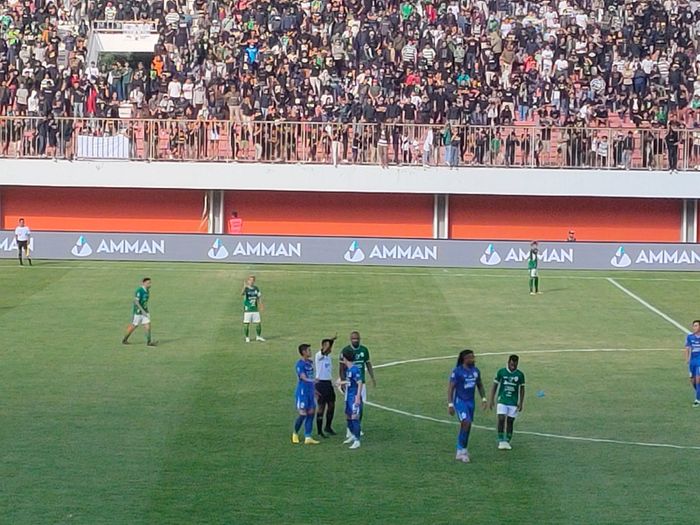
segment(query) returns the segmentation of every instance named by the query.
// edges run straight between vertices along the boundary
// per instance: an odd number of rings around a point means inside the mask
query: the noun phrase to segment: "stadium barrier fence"
[[[445,144],[445,126],[398,123],[385,124],[304,122],[251,120],[232,111],[232,120],[187,120],[120,118],[45,118],[33,116],[0,116],[0,158],[46,158],[76,160],[97,160],[116,159],[136,161],[240,162],[386,165],[410,165],[466,167],[576,168],[665,170],[669,168],[669,148],[665,139],[668,130],[664,128],[601,128],[522,126],[475,126],[454,124],[449,132],[454,142]],[[700,169],[700,130],[679,130],[678,170]],[[434,139],[428,142],[430,129]],[[625,141],[631,132],[631,141]]]

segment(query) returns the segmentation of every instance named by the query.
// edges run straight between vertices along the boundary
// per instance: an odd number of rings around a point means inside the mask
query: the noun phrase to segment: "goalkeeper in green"
[[[539,285],[538,262],[538,255],[539,253],[537,241],[533,241],[530,246],[530,250],[528,256],[527,261],[529,277],[529,285],[530,295],[540,294]]]

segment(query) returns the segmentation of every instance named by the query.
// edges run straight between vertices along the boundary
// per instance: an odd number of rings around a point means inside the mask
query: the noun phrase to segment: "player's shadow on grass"
[[[553,289],[548,289],[543,291],[543,293],[547,294],[554,293],[562,292],[567,290],[567,288],[555,288]]]

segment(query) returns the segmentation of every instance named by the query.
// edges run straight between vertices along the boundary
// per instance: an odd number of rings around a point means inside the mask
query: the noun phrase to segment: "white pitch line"
[[[635,352],[670,351],[676,349],[664,348],[650,348],[642,349],[620,348],[599,348],[597,349],[561,349],[545,350],[517,351],[519,355],[526,354],[544,354],[567,353],[586,353],[609,352]],[[439,360],[456,359],[457,355],[450,355],[448,356],[440,356],[420,358],[396,361],[375,365],[374,368],[384,368],[404,364]],[[502,352],[480,352],[476,353],[476,357],[488,356],[511,355],[516,351],[504,351]]]
[[[571,436],[548,433],[519,430],[515,432],[519,434],[556,439],[597,443],[603,443],[632,446],[659,448],[667,448],[681,450],[700,450],[700,446],[690,446],[662,443],[654,443],[627,441],[599,438],[576,436]],[[458,425],[457,421],[436,418],[413,413],[367,401],[366,404],[373,407],[390,412],[414,418],[443,424],[454,425]],[[472,425],[473,428],[490,431],[495,431],[494,427],[488,427],[480,425]]]
[[[700,450],[700,446],[689,446],[661,443],[634,442],[601,438],[561,435],[541,432],[518,430],[517,433],[527,435],[573,441],[600,443],[657,448],[666,448],[682,450]],[[567,349],[520,351],[519,354],[581,353],[610,352],[636,352],[669,351],[674,349],[649,348],[645,349],[613,348],[605,349]],[[451,425],[456,425],[456,421],[437,418],[409,412],[372,402],[366,402],[367,405],[389,412],[422,420]],[[374,369],[383,368],[404,364],[440,360],[453,359],[457,356],[449,355],[396,361],[375,365]],[[477,356],[487,356],[508,355],[513,352],[487,352],[477,354]],[[496,431],[493,427],[478,425],[473,425],[474,428],[490,431]]]
[[[688,329],[678,322],[631,291],[619,283],[615,279],[607,277],[606,280],[633,299],[677,328],[686,335],[690,332]]]
[[[405,266],[406,272],[392,271],[372,271],[383,267],[379,266],[367,266],[362,270],[345,270],[348,266],[338,266],[338,270],[308,270],[294,267],[315,266],[311,264],[287,263],[285,268],[272,268],[256,269],[255,273],[293,273],[308,274],[357,275],[404,276],[475,277],[511,279],[518,277],[518,270],[513,268],[503,268],[503,273],[487,273],[465,272],[459,273],[450,271],[452,268],[436,268],[431,272],[417,272],[411,271],[418,267]],[[147,266],[139,266],[138,270],[182,271],[205,272],[218,272],[234,270],[244,267],[269,264],[275,263],[260,263],[241,261],[234,263],[228,263],[226,267],[204,267],[216,263],[204,262],[191,262],[183,261],[180,266],[165,266],[166,263]],[[77,265],[35,265],[33,271],[51,269],[69,270],[74,269],[100,270],[107,271],[123,263],[138,263],[138,261],[103,261],[106,265],[95,265],[81,264],[81,261],[76,261]],[[547,279],[582,280],[592,280],[597,281],[610,279],[604,276],[578,275],[563,274],[563,270],[553,270],[546,275]],[[624,279],[630,281],[690,282],[700,282],[700,278],[642,277],[625,276]],[[6,265],[0,264],[3,269],[13,269],[17,267],[17,271],[23,271],[22,267],[15,264],[9,264],[10,258],[0,258],[0,262],[9,261]],[[189,265],[200,265],[203,267],[194,267]],[[249,271],[241,269],[242,272]]]

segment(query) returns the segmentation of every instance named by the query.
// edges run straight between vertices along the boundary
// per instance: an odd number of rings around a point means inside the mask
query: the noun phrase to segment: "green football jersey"
[[[366,364],[370,359],[370,355],[369,351],[366,346],[361,345],[355,349],[352,345],[347,345],[343,350],[344,353],[347,350],[352,351],[355,357],[354,362],[360,370],[360,377],[362,382],[365,383]]]
[[[498,386],[498,403],[511,406],[517,406],[519,401],[520,386],[525,384],[525,375],[518,369],[512,371],[506,367],[499,370],[494,381]]]
[[[133,314],[135,315],[142,314],[142,309],[148,314],[148,305],[150,294],[149,290],[141,286],[136,290],[135,294],[135,298],[136,302],[140,305],[141,309],[138,308],[136,304],[133,304]]]
[[[246,312],[258,312],[259,304],[259,300],[262,294],[257,286],[250,287],[246,286],[243,293],[244,298],[243,303],[245,313]]]
[[[528,261],[528,269],[534,269],[538,268],[538,252],[534,251],[535,250],[530,250],[527,261]]]

